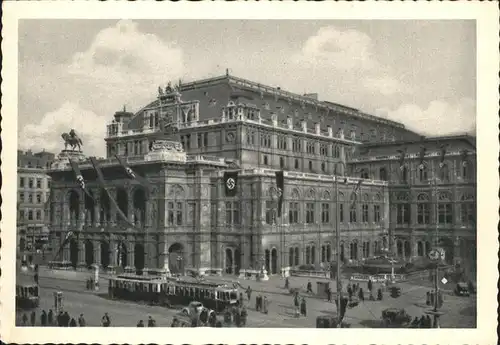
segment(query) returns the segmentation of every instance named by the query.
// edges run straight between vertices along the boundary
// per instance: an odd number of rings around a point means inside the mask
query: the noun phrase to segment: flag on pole
[[[104,189],[108,197],[108,198],[115,208],[120,217],[129,225],[132,227],[136,227],[135,226],[128,218],[123,212],[118,205],[116,201],[111,195],[106,187],[106,185],[103,174],[101,170],[95,157],[90,157],[90,160],[96,172],[98,179],[98,181],[103,189]]]
[[[77,163],[70,159],[69,161],[76,178],[76,180],[80,187],[84,192],[90,199],[94,200],[86,188],[86,186],[85,181],[79,168],[77,164]]]
[[[232,197],[236,196],[238,188],[238,172],[236,171],[231,172],[227,171],[224,174],[225,195],[227,197]]]
[[[282,207],[284,195],[284,172],[282,169],[281,171],[277,171],[275,174],[276,180],[278,199],[278,209],[277,216],[281,218],[282,212]]]
[[[124,168],[125,172],[130,179],[135,180],[141,184],[143,186],[147,188],[151,188],[152,187],[148,180],[134,172],[125,160],[117,155],[115,155],[120,165]]]
[[[419,168],[420,170],[424,169],[424,160],[427,149],[423,146],[422,145],[419,154]]]
[[[68,242],[74,235],[73,231],[68,231],[62,243],[59,247],[53,259],[56,260],[56,259],[62,251],[64,247]]]

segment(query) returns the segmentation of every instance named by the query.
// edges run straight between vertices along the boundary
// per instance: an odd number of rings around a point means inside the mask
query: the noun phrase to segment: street
[[[178,310],[126,301],[107,299],[107,281],[103,276],[100,280],[100,292],[90,292],[85,289],[85,280],[92,275],[86,272],[60,271],[50,271],[44,268],[40,271],[40,306],[37,311],[37,326],[40,322],[40,310],[53,308],[54,301],[53,292],[58,291],[63,292],[63,307],[75,320],[83,312],[87,326],[101,326],[101,317],[107,312],[111,318],[111,326],[123,326],[134,327],[140,319],[146,323],[149,316],[153,316],[158,327],[169,327]],[[293,298],[284,287],[284,279],[272,276],[268,282],[259,282],[247,280],[238,280],[236,276],[210,277],[211,280],[215,279],[224,280],[229,283],[239,281],[242,287],[251,286],[253,291],[250,302],[245,299],[248,311],[247,327],[294,328],[316,327],[316,317],[321,315],[336,314],[336,305],[316,296],[316,281],[328,281],[324,279],[310,279],[294,277],[289,278],[291,288],[300,288],[300,296],[305,296],[307,304],[307,316],[294,317]],[[403,294],[398,298],[392,298],[386,292],[382,301],[368,301],[367,283],[361,282],[360,286],[365,290],[365,301],[353,308],[347,310],[345,321],[355,328],[362,327],[376,328],[381,326],[381,312],[388,307],[403,308],[412,318],[421,316],[429,307],[425,305],[425,298],[428,287],[407,283],[399,283]],[[472,328],[476,326],[475,305],[475,295],[461,298],[445,291],[444,304],[441,310],[445,313],[440,319],[441,328]],[[267,296],[270,302],[268,315],[255,311],[255,295]],[[313,284],[313,294],[305,293],[308,280]],[[22,312],[16,315],[17,324],[20,325]],[[375,283],[373,292],[376,292],[379,286]],[[348,282],[344,281],[342,286],[347,286]]]

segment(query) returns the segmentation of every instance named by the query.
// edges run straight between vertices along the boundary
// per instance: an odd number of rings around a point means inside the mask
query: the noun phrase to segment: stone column
[[[126,215],[130,223],[134,224],[134,217],[135,211],[133,201],[133,192],[132,187],[128,187],[130,188],[127,188],[127,215]]]
[[[117,241],[115,240],[111,240],[111,238],[109,242],[110,254],[110,266],[114,266],[113,267],[117,266],[118,262],[117,261]]]
[[[115,206],[111,201],[110,203],[110,222],[112,226],[116,225],[117,219],[117,210]],[[109,190],[109,193],[112,198],[116,200],[117,191],[114,187],[113,189]]]
[[[79,193],[79,207],[76,224],[77,231],[81,231],[86,224],[85,209],[85,195],[84,191],[80,189],[78,195]]]
[[[94,197],[95,202],[94,203],[94,222],[93,226],[98,227],[100,227],[101,223],[100,216],[100,204],[101,200],[100,199],[100,195],[99,190],[95,190]]]
[[[135,239],[132,237],[128,237],[126,247],[127,245],[127,267],[128,267],[135,272]]]
[[[101,258],[101,242],[98,240],[93,240],[92,243],[93,243],[94,251],[94,258],[93,263],[98,265],[100,266],[102,265]]]
[[[81,237],[80,236],[77,240],[78,252],[78,262],[77,266],[82,268],[86,266],[85,254],[84,239]]]

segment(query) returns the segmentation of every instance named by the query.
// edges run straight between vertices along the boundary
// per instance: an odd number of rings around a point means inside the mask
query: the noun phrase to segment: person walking
[[[31,326],[35,326],[36,322],[36,315],[35,311],[32,311],[30,316],[30,320]]]
[[[148,327],[155,327],[156,325],[156,323],[154,319],[150,316],[148,318]]]
[[[300,309],[301,313],[301,315],[307,316],[306,303],[305,297],[303,297],[301,303]]]
[[[84,327],[86,326],[86,322],[83,314],[80,314],[79,318],[78,319],[78,323],[80,327]]]
[[[68,312],[66,312],[68,311],[64,312],[63,317],[63,325],[66,327],[68,327],[70,323],[71,318]]]
[[[49,326],[52,326],[54,321],[54,315],[52,309],[49,309],[48,315],[48,319],[47,321]]]
[[[287,289],[288,291],[289,287],[289,279],[287,276],[285,279],[285,289]]]
[[[27,313],[23,313],[21,320],[22,321],[22,325],[25,326],[26,326],[28,322],[28,318],[26,314]]]
[[[63,327],[64,325],[64,315],[62,311],[60,311],[57,316],[57,324],[59,327]]]
[[[171,324],[171,327],[178,327],[179,323],[178,319],[175,317],[174,317]]]
[[[69,324],[70,327],[77,327],[77,323],[75,319],[73,318],[71,318],[71,320]]]
[[[369,292],[371,293],[373,288],[373,283],[371,279],[371,277],[368,281],[367,286]]]
[[[362,288],[359,288],[359,291],[358,296],[361,302],[362,300],[363,302],[365,301],[364,296],[364,292]]]
[[[312,283],[309,281],[308,280],[307,287],[307,293],[311,293],[311,294],[313,293],[312,288]]]
[[[41,317],[40,315],[41,326],[45,327],[47,324],[47,314],[45,310],[42,310]]]
[[[252,290],[250,286],[248,286],[246,290],[247,297],[249,302],[250,302],[251,298]]]
[[[264,314],[268,314],[268,308],[269,302],[266,295],[265,297],[264,295],[263,306],[263,312]]]
[[[347,289],[348,294],[349,298],[349,300],[352,300],[353,290],[353,286],[352,288],[350,284],[348,284]]]
[[[239,302],[240,306],[242,306],[244,301],[243,293],[241,292],[240,291],[239,298]]]
[[[259,297],[258,295],[256,296],[255,309],[257,311],[259,311]]]
[[[245,306],[243,306],[241,312],[241,322],[242,326],[245,326],[246,324],[247,316],[248,314],[246,309]]]
[[[144,320],[139,320],[138,325],[137,323],[137,327],[145,327],[143,321]]]
[[[331,299],[332,293],[331,288],[328,287],[326,291],[327,293],[328,302],[329,302],[333,301]]]

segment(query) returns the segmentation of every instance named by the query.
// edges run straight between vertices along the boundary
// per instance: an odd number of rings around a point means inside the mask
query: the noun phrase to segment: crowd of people
[[[78,318],[71,317],[68,312],[59,311],[56,316],[51,308],[49,311],[42,310],[39,317],[40,321],[39,325],[43,327],[49,326],[68,327],[86,327],[86,322],[83,314],[80,314]],[[30,312],[29,321],[27,313],[23,313],[21,317],[21,326],[37,326],[37,315],[35,310]]]

